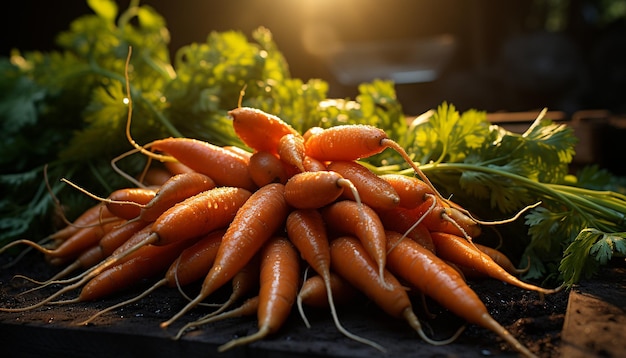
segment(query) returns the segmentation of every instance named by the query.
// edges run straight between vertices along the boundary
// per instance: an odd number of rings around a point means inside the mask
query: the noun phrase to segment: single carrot
[[[202,141],[190,138],[167,138],[154,141],[145,146],[168,154],[184,165],[196,172],[204,174],[211,178],[219,186],[230,186],[243,188],[251,191],[256,189],[256,186],[250,177],[247,168],[248,164],[248,160],[237,154],[218,146]]]
[[[301,135],[293,133],[289,133],[282,136],[279,141],[277,151],[279,156],[282,161],[295,167],[301,172],[305,171],[304,162],[305,158],[304,149],[304,140]]]
[[[350,200],[344,200],[333,203],[322,209],[322,214],[329,230],[337,235],[349,234],[357,237],[362,243],[370,257],[377,263],[379,272],[379,280],[383,287],[386,283],[384,273],[386,262],[386,246],[385,229],[379,217],[373,209],[364,204],[359,204]]]
[[[330,303],[328,299],[328,291],[324,280],[320,275],[315,275],[305,280],[298,294],[297,303],[299,305],[303,304],[309,306],[319,308],[329,308]],[[345,280],[332,271],[330,274],[330,284],[333,296],[334,303],[337,305],[343,305],[354,301],[360,294],[358,290],[357,290]]]
[[[278,117],[265,112],[258,109],[246,107],[238,107],[228,112],[233,121],[233,128],[240,139],[249,147],[257,151],[266,151],[274,154],[278,154],[278,143],[283,136],[289,134],[300,135],[297,131],[288,124]]]
[[[535,357],[532,353],[511,335],[508,331],[492,318],[484,304],[476,294],[465,282],[462,276],[454,269],[436,255],[410,240],[402,240],[402,235],[396,232],[388,232],[388,245],[390,249],[388,253],[388,264],[389,270],[436,301],[444,307],[471,323],[479,325],[496,333],[519,352],[528,357]]]
[[[399,197],[399,206],[405,208],[411,209],[416,207],[424,202],[426,193],[434,194],[429,186],[421,180],[415,177],[399,174],[383,174],[379,176],[394,188]]]
[[[322,171],[327,170],[327,168],[325,163],[314,158],[305,155],[304,159],[303,160],[303,166],[305,171]]]
[[[400,198],[392,185],[367,168],[357,162],[351,161],[332,161],[327,167],[329,171],[337,172],[343,177],[349,180],[353,183],[360,195],[360,201],[375,209],[387,209],[399,206]],[[351,192],[344,192],[343,195],[351,200],[355,200]]]
[[[170,171],[163,167],[152,166],[148,168],[143,176],[142,175],[141,182],[148,186],[148,187],[153,186],[160,186],[164,184],[172,175]]]
[[[424,202],[416,207],[410,210],[414,215],[417,220],[421,218],[425,226],[431,231],[445,232],[465,237],[469,239],[479,236],[481,232],[480,225],[472,218],[450,205],[450,201],[442,200],[433,194],[427,193]]]
[[[395,318],[404,319],[418,334],[421,338],[430,343],[436,345],[448,343],[444,341],[434,341],[424,333],[420,322],[413,310],[410,299],[406,291],[395,276],[386,269],[383,270],[385,286],[379,278],[379,271],[376,263],[372,260],[359,240],[350,236],[341,236],[330,242],[331,258],[331,267],[336,273],[373,301],[385,312]]]
[[[249,160],[251,157],[253,153],[250,152],[244,149],[237,146],[231,145],[225,145],[227,146],[223,146],[223,148],[241,156],[243,158]]]
[[[333,294],[331,286],[330,269],[330,250],[324,220],[320,212],[314,209],[292,211],[288,216],[286,222],[286,229],[289,240],[294,244],[301,256],[323,279],[326,285],[327,299],[335,325],[341,333],[354,340],[371,346],[382,351],[385,351],[380,345],[353,334],[346,330],[341,324],[338,317],[333,300]],[[308,327],[309,325],[305,318],[305,323]]]
[[[285,199],[290,206],[301,209],[311,209],[320,208],[333,202],[337,199],[348,189],[357,200],[360,201],[360,195],[355,187],[350,180],[343,178],[339,173],[323,170],[324,171],[306,172],[299,173],[292,176],[285,185]]]
[[[462,266],[472,268],[493,278],[501,281],[524,289],[538,292],[542,294],[550,294],[555,293],[561,290],[563,286],[553,289],[547,289],[524,282],[509,273],[500,266],[488,255],[477,249],[474,245],[463,238],[452,234],[440,232],[432,232],[431,236],[436,247],[437,255],[443,259],[448,260]]]
[[[435,254],[436,249],[431,237],[430,232],[423,222],[419,222],[419,218],[410,210],[402,207],[398,207],[388,210],[378,210],[377,212],[383,224],[386,229],[401,232],[407,237],[417,242]]]
[[[259,302],[257,314],[258,322],[258,331],[250,335],[232,340],[218,347],[218,352],[223,352],[236,346],[247,344],[264,338],[269,335],[277,332],[288,318],[297,295],[299,284],[300,263],[297,251],[287,239],[280,237],[272,237],[263,247],[260,254],[261,260]]]
[[[256,151],[250,158],[250,162],[248,167],[249,175],[257,186],[261,187],[270,183],[280,183],[284,184],[287,182],[288,176],[284,163],[275,155],[265,151]]]
[[[195,172],[191,172],[174,175],[161,186],[157,191],[153,199],[140,208],[140,212],[139,219],[150,222],[155,220],[168,209],[174,205],[188,198],[205,191],[215,188],[216,184],[211,178],[203,174]]]
[[[156,196],[157,190],[154,188],[138,188],[124,188],[115,190],[108,195],[105,204],[108,209],[116,216],[123,219],[130,220],[138,217],[141,211],[142,206],[148,204]]]
[[[184,173],[195,172],[194,170],[185,165],[178,161],[165,161],[164,160],[163,165],[168,171],[171,175],[182,174]]]
[[[226,283],[251,260],[265,242],[270,239],[283,224],[287,216],[288,207],[284,197],[284,185],[277,183],[273,183],[261,187],[250,196],[237,212],[224,235],[216,260],[204,280],[199,294],[174,316],[160,325],[165,328]]]

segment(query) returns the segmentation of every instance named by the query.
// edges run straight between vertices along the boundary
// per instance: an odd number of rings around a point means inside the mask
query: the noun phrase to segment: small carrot
[[[83,212],[72,222],[68,222],[68,225],[52,234],[47,237],[48,240],[62,241],[69,237],[80,229],[88,226],[99,225],[103,223],[103,220],[111,218],[117,219],[114,214],[109,211],[105,204],[100,202],[97,204],[90,207]]]
[[[329,171],[337,172],[353,183],[360,195],[360,200],[364,203],[375,209],[387,209],[399,206],[400,198],[392,185],[367,168],[357,162],[351,161],[332,161],[327,167]],[[350,192],[345,192],[344,196],[352,200],[356,200],[352,196]]]
[[[140,208],[140,212],[139,219],[150,222],[156,220],[161,214],[174,205],[188,198],[205,191],[215,188],[216,184],[211,178],[203,174],[194,172],[174,175],[161,186],[157,191],[153,199]]]
[[[230,186],[243,188],[249,190],[255,190],[256,186],[248,174],[248,160],[237,154],[218,146],[202,141],[190,138],[165,138],[150,143],[145,146],[166,153],[194,171],[208,176],[219,186]]]
[[[401,232],[407,237],[417,242],[435,254],[436,249],[431,237],[430,232],[423,222],[418,222],[419,218],[410,210],[402,207],[398,207],[388,210],[378,210],[377,212],[383,224],[386,229]]]
[[[260,188],[250,196],[237,212],[224,235],[216,260],[204,280],[199,294],[174,316],[161,324],[162,329],[166,327],[226,283],[251,260],[265,242],[270,239],[283,224],[287,216],[288,207],[284,197],[284,185],[277,183],[271,183]]]
[[[347,234],[355,235],[361,242],[372,259],[377,263],[379,272],[379,281],[384,287],[385,281],[384,273],[386,262],[386,246],[385,229],[379,217],[373,209],[364,204],[359,204],[350,200],[342,200],[334,203],[322,209],[322,213],[328,229],[338,235]]]
[[[258,321],[258,331],[253,334],[235,339],[218,347],[218,352],[223,352],[236,346],[247,344],[264,338],[269,335],[277,332],[288,318],[297,295],[299,284],[300,263],[297,251],[287,239],[279,237],[272,237],[263,247],[260,255],[261,261],[259,301],[257,317]]]
[[[322,308],[329,308],[328,291],[324,280],[320,275],[315,275],[305,280],[299,292],[297,300],[298,305],[302,304],[313,307]],[[361,294],[355,288],[342,278],[332,271],[330,274],[330,284],[333,296],[334,303],[338,305],[348,304]]]
[[[142,175],[141,182],[149,187],[152,186],[160,186],[164,184],[172,175],[170,171],[163,167],[152,166],[148,168],[143,176]]]
[[[304,171],[322,171],[327,170],[326,164],[323,162],[311,157],[305,155],[303,162]]]
[[[348,189],[357,200],[360,201],[360,196],[356,188],[351,181],[344,178],[338,173],[330,171],[318,171],[314,172],[304,172],[293,175],[285,185],[285,199],[290,206],[301,209],[313,209],[320,208],[333,202],[338,198]]]
[[[171,175],[182,174],[184,173],[195,172],[194,170],[185,165],[178,161],[165,161],[164,160],[163,165],[168,171]]]
[[[293,243],[303,258],[323,279],[326,285],[327,299],[335,325],[341,333],[354,340],[371,346],[382,351],[385,351],[381,346],[373,342],[357,336],[346,330],[341,324],[338,317],[333,300],[333,294],[331,286],[330,269],[330,253],[329,244],[323,217],[317,210],[311,209],[305,210],[296,210],[291,212],[288,216],[286,222],[286,229],[289,240]],[[308,326],[306,319],[305,322]]]
[[[297,131],[288,124],[278,117],[265,112],[258,109],[246,107],[239,107],[227,112],[233,118],[233,128],[240,139],[249,147],[257,151],[266,151],[274,154],[278,154],[278,143],[283,136],[289,134],[300,135]]]
[[[392,317],[404,319],[418,334],[423,340],[435,345],[446,344],[448,341],[434,341],[425,334],[419,321],[413,310],[410,299],[406,291],[394,275],[384,268],[384,281],[387,285],[383,285],[378,277],[379,273],[376,263],[371,259],[358,239],[348,236],[344,236],[334,239],[330,244],[332,270],[373,301],[384,311]]]
[[[410,210],[414,213],[416,219],[423,218],[424,225],[431,231],[445,232],[465,237],[469,239],[476,237],[481,233],[480,225],[472,218],[466,215],[459,210],[450,205],[449,201],[442,200],[435,195],[427,193],[424,202],[418,206]]]
[[[379,177],[389,183],[395,190],[399,197],[399,206],[404,208],[411,209],[416,207],[424,202],[426,193],[434,194],[429,186],[421,180],[415,177],[399,174],[383,174]]]
[[[155,196],[158,191],[154,188],[140,188],[124,188],[115,190],[109,194],[105,203],[106,207],[116,216],[123,219],[130,220],[138,217],[141,211],[142,206],[150,202]]]
[[[288,178],[288,174],[283,162],[275,155],[265,151],[257,151],[251,157],[248,169],[250,176],[256,185],[260,187],[270,183],[280,183],[285,184]]]
[[[524,282],[509,273],[500,266],[489,256],[476,248],[474,245],[463,238],[452,234],[440,232],[432,232],[431,236],[436,247],[437,255],[443,259],[448,260],[462,266],[472,268],[493,278],[501,281],[524,289],[538,292],[542,294],[550,294],[555,293],[561,290],[563,286],[553,289],[547,289]]]
[[[468,321],[490,330],[497,334],[518,351],[528,357],[535,357],[532,353],[511,335],[508,331],[492,318],[484,304],[476,294],[465,282],[458,272],[438,257],[411,240],[402,240],[402,234],[388,231],[388,245],[390,249],[388,253],[388,263],[389,270],[421,291],[449,310]]]
[[[285,135],[279,140],[278,147],[277,151],[279,156],[282,161],[295,167],[301,172],[305,171],[304,162],[305,158],[304,147],[304,139],[298,134],[290,133]]]

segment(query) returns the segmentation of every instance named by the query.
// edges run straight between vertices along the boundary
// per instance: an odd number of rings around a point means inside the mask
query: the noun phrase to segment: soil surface
[[[99,310],[134,296],[152,283],[147,281],[133,289],[102,301],[48,305],[22,312],[0,312],[0,354],[4,357],[187,357],[376,357],[384,356],[381,352],[347,338],[337,331],[328,312],[320,309],[304,308],[312,327],[307,329],[296,309],[280,331],[264,340],[217,354],[217,347],[237,337],[256,332],[256,317],[235,318],[214,322],[189,332],[176,341],[173,337],[183,324],[210,312],[211,308],[203,307],[196,308],[164,331],[158,323],[167,320],[187,303],[176,289],[162,288],[138,301],[104,314],[86,326],[77,324]],[[572,290],[546,296],[542,299],[536,294],[489,279],[471,281],[471,285],[481,298],[494,318],[539,357],[564,357],[563,351],[607,357],[619,356],[626,340],[622,338],[619,342],[607,340],[595,347],[580,341],[581,334],[593,342],[590,332],[578,329],[583,320],[573,321],[567,313],[572,309],[571,295],[590,291],[603,302],[614,299],[617,309],[606,309],[601,320],[623,324],[625,266],[622,261],[618,266],[604,269],[615,276],[605,275],[609,282],[604,285],[578,286]],[[435,346],[425,343],[405,322],[388,316],[363,297],[337,310],[344,327],[353,333],[377,342],[387,349],[386,355],[390,357],[420,356],[425,357],[514,357],[519,355],[493,332],[470,324],[458,339],[449,345]],[[3,307],[25,307],[36,303],[61,287],[51,286],[29,293],[19,295],[35,285],[12,276],[19,274],[42,280],[53,275],[56,270],[43,262],[40,255],[31,253],[14,266],[0,271],[0,296]],[[432,328],[427,334],[436,339],[449,338],[464,322],[441,308],[434,302],[427,300],[428,312],[436,316],[429,319],[420,297],[414,297],[414,306],[424,325]],[[564,326],[569,326],[572,332],[585,332],[576,336],[569,331],[568,344],[563,344]],[[215,303],[228,296],[226,289],[215,297]],[[578,302],[577,312],[585,316],[584,303]],[[62,299],[76,298],[77,292],[69,292]],[[192,296],[197,288],[185,287],[186,292]],[[616,281],[620,282],[619,295],[615,295]],[[2,257],[0,264],[5,264],[8,258]]]

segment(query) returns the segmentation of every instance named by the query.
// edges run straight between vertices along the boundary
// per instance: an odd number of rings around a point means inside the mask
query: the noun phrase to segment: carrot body
[[[108,218],[115,217],[115,215],[109,211],[105,204],[100,203],[88,208],[71,223],[47,237],[50,239],[56,241],[62,241],[68,238],[82,228],[86,226],[98,225],[100,221]]]
[[[256,186],[248,174],[248,160],[237,154],[218,146],[199,140],[188,138],[167,138],[152,142],[149,146],[153,149],[164,152],[173,157],[181,163],[196,172],[204,174],[213,179],[218,186],[230,186],[243,188],[249,190],[254,190]]]
[[[156,193],[153,199],[148,202],[144,207],[140,208],[140,218],[145,221],[154,221],[164,212],[175,204],[180,202],[190,197],[205,191],[215,188],[216,185],[214,181],[206,175],[194,172],[186,173],[174,175],[161,186]]]
[[[225,227],[230,224],[238,210],[250,198],[251,194],[248,190],[235,187],[218,187],[193,196],[175,205],[166,211],[154,222],[153,231],[159,236],[155,244],[164,245],[179,240],[183,240],[203,235],[217,229]]]
[[[171,319],[161,324],[164,328],[234,277],[234,275],[246,265],[265,243],[284,223],[287,216],[288,208],[284,198],[284,185],[276,183],[263,186],[253,193],[237,212],[225,233],[214,263],[204,280],[199,294]]]
[[[384,174],[379,177],[389,183],[395,190],[399,197],[399,206],[405,208],[411,209],[416,207],[424,202],[426,193],[434,194],[429,186],[421,180],[417,178],[400,174]]]
[[[322,214],[329,230],[338,235],[348,234],[356,236],[362,243],[369,256],[377,263],[379,270],[379,281],[384,282],[384,270],[386,263],[386,244],[385,229],[380,219],[374,210],[364,204],[359,204],[350,200],[343,200],[332,204],[322,209]]]
[[[386,133],[381,129],[367,125],[339,125],[320,131],[312,132],[305,141],[305,154],[318,160],[325,161],[349,161],[367,157],[377,154],[383,151],[386,147],[382,145],[384,139],[388,138]]]
[[[170,267],[165,275],[166,280],[168,287],[174,287],[178,285],[184,286],[200,280],[204,278],[213,264],[223,236],[225,229],[218,229],[204,236],[192,245],[184,249],[176,260]]]
[[[353,183],[359,193],[361,201],[373,208],[387,209],[399,206],[400,198],[392,185],[359,163],[352,161],[334,161],[327,165],[328,170],[336,172]],[[343,196],[355,201],[355,199],[351,192],[347,191],[343,193]]]
[[[285,198],[291,207],[303,209],[311,209],[320,208],[333,202],[341,196],[345,189],[344,188],[352,186],[352,183],[343,178],[339,173],[328,171],[317,171],[315,172],[304,172],[296,174],[289,179],[285,185]]]
[[[431,235],[437,251],[437,255],[443,259],[448,260],[461,266],[469,267],[485,274],[493,278],[521,288],[546,294],[556,293],[558,289],[547,289],[524,282],[509,273],[500,266],[488,255],[474,247],[473,244],[461,237],[452,234],[439,232],[433,232]]]
[[[251,156],[249,165],[248,167],[249,173],[253,181],[260,187],[270,183],[280,183],[285,184],[288,178],[288,174],[284,164],[280,159],[273,154],[265,151],[257,151]]]
[[[254,334],[231,341],[219,347],[218,351],[222,352],[236,346],[250,343],[263,338],[278,331],[289,316],[297,295],[299,284],[300,265],[297,251],[287,239],[273,236],[263,247],[260,255],[261,261],[259,301],[257,314],[259,330]]]
[[[290,133],[285,135],[279,140],[278,147],[278,154],[281,160],[288,164],[293,166],[297,168],[301,172],[305,171],[304,162],[305,157],[304,148],[304,139],[298,134]]]
[[[58,246],[52,250],[43,250],[45,255],[50,258],[62,258],[66,260],[76,259],[83,251],[88,249],[97,244],[104,235],[122,223],[122,219],[115,221],[100,225],[83,228],[73,235],[64,241]]]
[[[527,355],[533,355],[491,317],[486,307],[477,295],[465,282],[462,276],[454,269],[428,250],[411,240],[401,240],[402,235],[395,232],[388,232],[388,243],[390,250],[388,254],[388,264],[389,270],[425,294],[431,297],[437,302],[457,315],[470,322],[491,330],[499,335],[519,351]]]
[[[115,216],[129,220],[138,217],[141,212],[142,206],[148,204],[156,195],[156,190],[152,188],[124,188],[113,191],[107,198],[113,202],[106,202],[107,207]],[[138,205],[131,204],[133,203]]]
[[[171,178],[172,175],[169,170],[161,167],[150,167],[141,178],[141,182],[148,186],[160,186],[164,184],[167,180]]]
[[[417,242],[434,253],[436,250],[428,229],[423,223],[417,223],[418,218],[412,211],[402,207],[397,207],[389,210],[378,210],[377,212],[385,228],[389,230],[397,231],[404,234],[409,238]]]
[[[298,299],[304,304],[308,306],[320,308],[325,308],[329,307],[329,303],[326,286],[322,277],[318,275],[316,275],[307,279],[303,284],[298,295]],[[332,272],[330,274],[330,284],[333,296],[334,303],[342,305],[352,302],[360,294],[357,290],[345,280],[336,274]]]
[[[283,136],[289,134],[299,135],[297,131],[288,124],[278,117],[257,109],[246,107],[239,107],[228,112],[233,120],[233,128],[240,139],[248,146],[256,151],[266,151],[274,154],[278,154],[278,143]]]

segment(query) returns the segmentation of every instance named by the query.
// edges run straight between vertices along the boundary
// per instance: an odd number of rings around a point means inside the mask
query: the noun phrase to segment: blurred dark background
[[[398,95],[407,114],[418,114],[445,101],[453,103],[461,110],[472,108],[490,111],[530,111],[544,108],[571,113],[583,109],[605,109],[615,113],[626,113],[626,2],[622,0],[471,0],[298,0],[240,0],[226,1],[180,0],[142,0],[142,4],[152,5],[166,20],[171,34],[171,52],[192,42],[203,42],[210,31],[239,30],[248,35],[260,25],[271,29],[280,50],[286,57],[295,78],[322,78],[330,83],[330,96],[354,97],[357,83],[377,78],[391,78],[396,82]],[[12,10],[3,10],[1,47],[3,57],[13,48],[24,50],[47,50],[55,48],[54,37],[76,17],[90,12],[84,0],[66,0],[59,2],[40,0],[24,0],[10,3]],[[125,8],[129,0],[117,0],[121,8]]]

